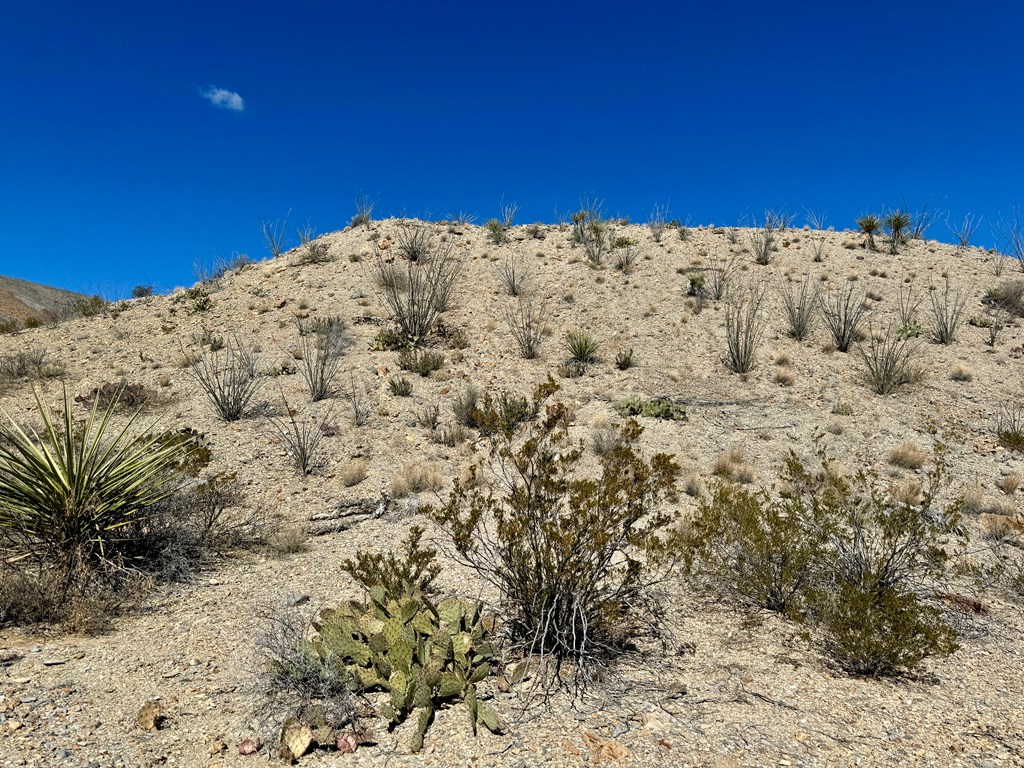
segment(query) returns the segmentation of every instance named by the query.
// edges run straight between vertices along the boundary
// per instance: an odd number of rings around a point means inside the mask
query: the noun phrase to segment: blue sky
[[[330,232],[348,223],[357,189],[377,199],[376,215],[440,216],[462,210],[493,218],[502,199],[519,202],[519,221],[551,221],[586,195],[605,200],[605,210],[643,220],[655,204],[669,204],[672,217],[728,225],[769,208],[824,211],[839,229],[864,212],[903,203],[985,215],[978,238],[993,242],[989,226],[1024,198],[1024,68],[1020,56],[1024,11],[1018,3],[674,3],[332,3],[36,2],[0,5],[0,70],[6,109],[0,123],[0,274],[113,297],[143,282],[164,290],[193,283],[193,264],[238,252],[266,256],[258,223],[291,213],[291,222]],[[941,222],[929,235],[949,239]]]

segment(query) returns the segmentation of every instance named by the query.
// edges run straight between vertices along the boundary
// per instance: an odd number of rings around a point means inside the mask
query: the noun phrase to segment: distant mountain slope
[[[0,276],[0,320],[13,320],[24,321],[30,318],[48,319],[58,314],[61,309],[69,303],[85,298],[82,294],[13,278]]]

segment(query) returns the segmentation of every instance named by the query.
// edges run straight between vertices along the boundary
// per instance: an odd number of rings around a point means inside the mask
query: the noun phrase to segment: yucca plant
[[[885,225],[889,235],[889,241],[890,253],[897,254],[899,245],[900,246],[907,242],[907,230],[911,224],[910,214],[898,209],[887,213],[885,217]]]
[[[119,429],[110,422],[119,400],[115,396],[103,411],[95,403],[84,422],[75,423],[72,398],[65,389],[63,407],[58,420],[50,416],[36,393],[36,401],[43,420],[42,434],[25,432],[9,415],[6,440],[0,443],[0,531],[8,541],[11,561],[33,559],[41,565],[59,568],[67,590],[76,572],[96,570],[107,564],[117,567],[119,546],[124,543],[122,528],[145,517],[147,510],[176,491],[179,468],[192,448],[182,441],[162,441],[159,436],[132,437],[129,433],[139,413]]]
[[[874,237],[881,229],[881,222],[875,215],[869,214],[861,217],[856,220],[857,226],[865,237],[865,246],[874,252],[876,248]]]
[[[588,331],[584,330],[574,330],[567,333],[565,337],[565,346],[571,357],[575,361],[581,364],[587,364],[596,361],[598,349],[598,343]]]

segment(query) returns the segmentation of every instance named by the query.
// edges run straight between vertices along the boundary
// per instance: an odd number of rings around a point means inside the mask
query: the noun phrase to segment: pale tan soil
[[[771,320],[753,372],[744,380],[724,369],[724,312],[713,302],[695,315],[679,268],[694,268],[701,248],[723,256],[731,247],[725,234],[699,229],[684,243],[670,230],[659,245],[642,226],[616,228],[640,242],[641,254],[632,275],[591,267],[555,226],[537,241],[518,226],[509,245],[493,246],[480,228],[433,225],[438,235],[454,239],[465,269],[447,325],[465,329],[470,345],[430,378],[413,377],[413,398],[395,398],[386,383],[398,369],[396,353],[369,350],[380,325],[354,322],[359,317],[388,318],[373,293],[367,229],[329,234],[333,262],[296,268],[293,254],[223,277],[210,310],[192,315],[170,296],[133,301],[119,313],[0,338],[0,353],[40,346],[65,363],[74,394],[123,377],[161,391],[168,400],[149,412],[166,427],[196,427],[213,442],[215,469],[238,472],[250,504],[297,526],[342,500],[378,498],[404,464],[426,461],[450,479],[487,450],[483,442],[450,449],[434,443],[414,419],[421,404],[438,403],[449,421],[451,399],[470,382],[482,389],[528,391],[562,360],[561,336],[573,328],[589,328],[601,343],[601,360],[580,379],[559,379],[559,397],[575,408],[574,431],[583,439],[629,395],[666,396],[688,404],[688,422],[644,420],[644,451],[669,451],[707,486],[715,457],[733,447],[743,448],[759,482],[771,484],[786,450],[813,456],[814,438],[849,466],[873,465],[885,478],[915,476],[886,464],[888,450],[907,440],[929,450],[932,422],[947,445],[952,484],[942,502],[977,483],[991,502],[1003,496],[994,485],[1006,473],[1024,474],[1023,458],[997,446],[992,423],[1000,402],[1024,399],[1024,332],[1019,323],[1005,330],[994,350],[984,345],[988,330],[965,324],[954,346],[921,343],[928,378],[883,399],[864,386],[860,356],[826,351],[828,337],[820,321],[805,344],[787,338],[778,292],[770,291],[765,306]],[[836,670],[798,627],[768,613],[746,612],[670,584],[664,597],[667,651],[644,639],[644,664],[623,667],[575,708],[564,694],[520,720],[521,698],[497,693],[498,712],[511,723],[508,735],[471,737],[461,708],[440,713],[420,755],[407,755],[403,729],[352,755],[314,753],[301,765],[592,765],[584,733],[613,739],[630,751],[622,765],[885,765],[984,766],[1024,764],[1024,635],[1020,599],[997,587],[980,594],[990,613],[956,617],[963,631],[961,650],[949,658],[929,660],[918,679],[882,682],[849,678]],[[384,515],[344,532],[309,539],[309,551],[281,558],[253,553],[224,557],[187,584],[158,590],[145,608],[119,620],[111,633],[92,638],[0,630],[0,646],[17,654],[0,669],[0,765],[245,766],[268,758],[238,756],[237,741],[253,732],[252,705],[257,697],[254,647],[268,609],[292,595],[310,595],[309,605],[327,604],[358,593],[338,564],[356,549],[395,544],[414,520],[402,501]],[[333,403],[340,434],[327,439],[329,466],[317,476],[297,478],[263,418],[221,424],[179,362],[203,328],[260,346],[262,369],[286,361],[297,340],[294,315],[346,317],[354,340],[344,363],[378,405],[366,426],[353,428],[343,399]],[[785,275],[827,275],[833,284],[853,275],[880,297],[871,315],[876,327],[892,318],[899,282],[909,274],[920,292],[948,272],[956,286],[971,291],[966,317],[981,316],[984,289],[1021,274],[1013,263],[996,279],[989,256],[928,242],[913,242],[898,257],[842,247],[852,233],[829,233],[824,264],[811,263],[807,232],[792,231],[770,267],[760,267],[744,253],[742,278],[781,284]],[[515,300],[504,295],[495,270],[502,257],[521,253],[532,272],[532,296],[548,303],[551,334],[538,361],[520,360],[502,317]],[[291,404],[306,411],[301,375],[268,379],[262,399],[277,401],[280,386]],[[36,422],[30,387],[0,395],[1,406],[21,421]],[[163,703],[167,726],[151,734],[134,725],[139,706],[156,697]],[[481,587],[452,564],[441,576],[441,588],[476,597]],[[369,459],[368,479],[348,489],[339,473],[355,456]],[[788,355],[796,380],[788,387],[775,384],[773,356]],[[633,346],[638,367],[620,373],[612,364],[616,351]],[[386,220],[372,228],[394,243],[398,222]],[[957,363],[974,371],[970,383],[949,380]],[[44,402],[60,400],[59,382],[42,387]],[[974,523],[976,558],[990,557]],[[850,417],[831,413],[838,400],[853,405]],[[926,297],[919,314],[927,329],[931,308]],[[1007,499],[1021,515],[1023,491]],[[218,740],[227,744],[221,755],[208,752]],[[680,509],[692,510],[696,502],[683,495]]]

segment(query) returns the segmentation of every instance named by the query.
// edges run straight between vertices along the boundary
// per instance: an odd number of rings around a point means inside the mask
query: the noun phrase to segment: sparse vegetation
[[[805,276],[796,291],[791,287],[784,287],[781,292],[788,322],[788,334],[793,338],[799,341],[806,339],[810,332],[820,299],[820,286],[811,280],[810,276]]]
[[[1000,443],[1006,448],[1024,454],[1024,406],[1016,402],[1006,402],[1000,404],[996,419],[996,435]]]
[[[506,256],[498,269],[498,275],[507,295],[517,297],[523,293],[529,277],[529,273],[518,254],[513,253]]]
[[[207,396],[220,419],[229,422],[236,421],[242,418],[261,385],[261,377],[258,371],[258,355],[250,348],[244,348],[236,338],[221,350],[204,352],[190,367],[190,372]]]
[[[269,250],[274,258],[280,257],[286,249],[285,242],[289,212],[283,220],[268,221],[264,219],[260,224],[260,232]]]
[[[945,345],[952,344],[955,340],[967,302],[968,296],[959,290],[952,292],[950,280],[947,276],[943,292],[933,288],[929,294],[933,313],[934,324],[933,333],[933,339],[937,342]]]
[[[329,245],[323,237],[318,236],[312,226],[308,225],[298,230],[298,234],[300,241],[300,246],[297,253],[295,264],[299,266],[321,264],[331,260]]]
[[[727,349],[727,354],[723,361],[729,369],[738,374],[745,374],[753,368],[755,355],[765,328],[766,322],[762,313],[762,304],[765,293],[763,288],[751,286],[745,292],[729,295],[725,310],[725,322]]]
[[[874,214],[867,214],[857,219],[856,224],[858,228],[864,236],[864,247],[873,251],[877,250],[874,237],[881,231],[882,223]]]
[[[564,344],[572,360],[582,365],[590,364],[596,361],[599,347],[598,342],[589,331],[581,329],[568,332],[565,337]]]
[[[866,366],[866,378],[873,391],[880,395],[889,395],[899,387],[920,380],[922,373],[915,363],[918,349],[912,341],[901,336],[891,324],[880,336],[869,332],[869,339],[861,349],[861,354]]]
[[[859,338],[863,321],[868,310],[864,289],[858,290],[854,282],[844,281],[839,288],[834,288],[822,294],[819,302],[822,312],[823,320],[834,341],[836,349],[841,352],[848,352],[853,343]]]
[[[581,209],[571,216],[572,224],[572,242],[582,247],[591,266],[598,266],[602,263],[610,244],[609,239],[609,224],[605,221],[602,211],[602,204],[598,201],[586,200],[581,204]]]
[[[321,450],[321,443],[326,434],[322,426],[331,418],[329,409],[320,417],[310,414],[300,419],[281,394],[286,416],[282,418],[268,417],[268,422],[281,440],[286,452],[298,472],[302,476],[309,475],[326,464],[326,459]]]
[[[530,299],[521,299],[514,308],[505,310],[505,321],[517,345],[520,355],[524,359],[535,359],[539,355],[544,333],[545,322],[547,318],[546,305],[542,303],[536,304]]]

